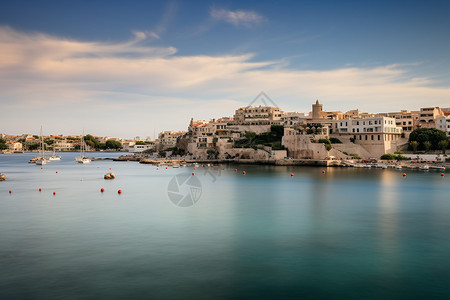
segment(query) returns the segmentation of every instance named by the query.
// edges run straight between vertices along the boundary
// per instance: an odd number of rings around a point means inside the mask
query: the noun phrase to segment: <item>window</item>
[[[374,136],[372,134],[371,139],[372,140],[374,140]]]
[[[380,140],[380,135],[378,135],[378,140]]]

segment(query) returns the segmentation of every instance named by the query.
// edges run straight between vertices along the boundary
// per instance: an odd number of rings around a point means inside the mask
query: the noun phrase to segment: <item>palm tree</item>
[[[412,147],[414,152],[416,152],[419,145],[420,144],[416,141],[412,141],[411,143],[410,141],[410,146]]]
[[[448,140],[440,140],[438,144],[439,148],[441,148],[443,152],[443,154],[445,154],[447,146],[448,146]]]

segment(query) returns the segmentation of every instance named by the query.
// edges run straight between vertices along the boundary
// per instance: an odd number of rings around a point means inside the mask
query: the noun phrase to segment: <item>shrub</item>
[[[319,138],[318,143],[322,143],[329,144],[331,143],[330,140],[326,139],[320,139]]]
[[[331,144],[326,143],[325,146],[326,150],[329,151],[333,148],[332,147]]]
[[[342,142],[337,138],[333,138],[333,137],[329,139],[332,144],[341,144]]]
[[[351,157],[354,159],[361,159],[361,157],[357,154],[351,154]]]
[[[391,154],[385,154],[381,156],[380,159],[385,160],[394,160],[395,158],[395,156]]]

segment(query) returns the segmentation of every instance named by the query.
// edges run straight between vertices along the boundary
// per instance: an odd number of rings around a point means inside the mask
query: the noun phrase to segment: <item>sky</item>
[[[237,108],[249,105],[262,90],[284,111],[308,112],[317,98],[327,111],[346,111],[357,108],[369,112],[382,112],[419,109],[428,106],[450,107],[450,1],[143,1],[65,1],[2,1],[0,12],[0,132],[9,134],[38,133],[42,124],[45,135],[90,133],[96,135],[128,138],[153,136],[162,130],[186,130],[191,118],[207,120],[232,115]]]

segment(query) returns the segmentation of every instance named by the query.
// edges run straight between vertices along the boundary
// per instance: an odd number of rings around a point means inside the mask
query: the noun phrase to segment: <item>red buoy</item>
[[[246,173],[246,171],[244,171],[241,173],[245,175]]]
[[[195,167],[192,169],[195,170]]]
[[[159,168],[155,169],[158,170],[158,169]]]
[[[122,194],[122,190],[118,190],[118,194]]]
[[[236,172],[237,172],[237,169],[233,170]]]
[[[192,175],[195,175],[193,171]]]
[[[446,174],[442,173],[441,172],[441,176],[444,176]]]
[[[322,174],[325,174],[326,173],[325,170],[322,170]]]
[[[168,167],[165,168],[168,169]]]
[[[53,192],[53,195],[56,195],[56,192]]]
[[[213,170],[213,168],[210,169]]]
[[[294,173],[291,173],[290,176],[293,177],[294,175]]]
[[[103,193],[105,191],[104,188],[101,188],[101,193]]]
[[[41,190],[43,189],[39,188],[39,192],[43,191]]]
[[[58,174],[58,171],[56,171],[56,174]]]
[[[12,192],[13,191],[9,190],[9,194],[12,194]]]
[[[403,177],[406,177],[406,173],[403,173]]]

